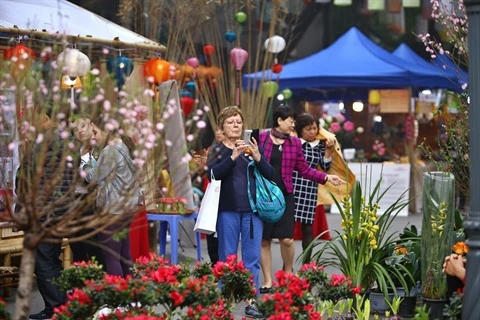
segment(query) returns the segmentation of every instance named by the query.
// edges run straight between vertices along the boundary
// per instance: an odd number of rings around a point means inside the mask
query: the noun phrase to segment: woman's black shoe
[[[260,294],[262,294],[271,293],[272,289],[272,287],[261,287],[259,290]]]

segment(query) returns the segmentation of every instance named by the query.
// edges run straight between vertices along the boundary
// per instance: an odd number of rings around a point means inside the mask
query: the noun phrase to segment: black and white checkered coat
[[[318,184],[315,182],[301,177],[296,170],[293,173],[294,194],[295,200],[295,221],[299,221],[308,224],[313,224],[317,204],[318,190]],[[305,159],[311,168],[317,168],[319,165],[325,172],[329,170],[332,161],[325,161],[325,143],[322,141],[312,147],[311,144],[302,140],[302,149],[305,156]]]

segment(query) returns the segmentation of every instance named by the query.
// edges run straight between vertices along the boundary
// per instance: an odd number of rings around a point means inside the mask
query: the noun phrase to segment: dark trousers
[[[219,261],[218,242],[218,238],[215,235],[215,234],[216,233],[207,235],[207,248],[209,256],[211,263],[212,266],[217,262]]]
[[[104,263],[101,250],[96,235],[91,237],[79,242],[75,242],[69,243],[73,256],[73,262],[86,261],[91,261],[95,257],[96,262],[103,265]],[[78,234],[75,236],[79,236],[82,234]],[[84,234],[86,233],[81,233]]]
[[[100,243],[104,248],[102,246],[102,254],[106,269],[107,274],[125,277],[127,275],[132,273],[130,269],[132,265],[130,250],[130,240],[128,232],[119,239],[113,239],[115,233],[121,231],[123,225],[119,224],[113,224],[106,229],[107,233],[98,233],[98,239]]]
[[[311,224],[301,223],[303,237],[302,238],[302,247],[304,251],[304,254],[303,263],[309,263],[311,259],[311,252],[307,255],[306,253],[305,255],[305,250],[310,244],[313,240],[313,225]]]
[[[52,282],[53,279],[59,277],[63,269],[62,262],[59,257],[61,253],[61,243],[41,243],[36,250],[36,278],[37,286],[45,304],[45,312],[53,314],[53,308],[57,307],[66,302],[66,294],[55,285]]]
[[[104,265],[102,254],[98,240],[97,235],[88,238],[82,241],[69,243],[73,256],[73,262],[87,261],[91,261],[94,256],[100,265]],[[77,194],[76,197],[81,200],[84,205],[82,208],[82,215],[87,217],[91,216],[93,219],[95,212],[95,205],[88,202],[87,194]],[[83,235],[87,234],[93,230],[87,229],[88,230],[83,230],[74,235],[73,237],[79,237]]]

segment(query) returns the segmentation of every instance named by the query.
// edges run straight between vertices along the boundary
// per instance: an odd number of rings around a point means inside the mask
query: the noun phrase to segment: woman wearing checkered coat
[[[275,168],[276,174],[273,180],[280,188],[284,194],[286,202],[286,207],[285,212],[281,219],[274,223],[270,223],[264,222],[262,242],[261,263],[262,270],[264,277],[264,283],[260,290],[261,294],[268,292],[272,285],[272,258],[271,245],[272,239],[280,239],[281,253],[284,265],[284,270],[289,273],[293,273],[294,249],[294,218],[293,171],[296,170],[302,176],[306,178],[322,184],[329,182],[336,186],[345,183],[342,179],[335,175],[329,175],[311,168],[305,160],[302,149],[300,139],[290,135],[294,131],[295,117],[295,113],[293,109],[289,107],[278,107],[273,114],[273,126],[272,130],[262,132],[259,139],[260,141],[259,145],[263,150],[263,154],[268,162]]]
[[[302,247],[304,251],[303,261],[306,263],[310,261],[311,253],[307,253],[305,250],[313,239],[313,226],[316,210],[318,194],[318,183],[300,176],[298,172],[294,171],[293,179],[295,204],[295,221],[301,222],[302,236]],[[295,124],[295,130],[302,143],[302,148],[306,161],[312,169],[316,169],[319,165],[323,171],[328,172],[332,161],[331,154],[331,149],[335,143],[335,138],[332,137],[326,140],[319,140],[317,137],[319,130],[318,124],[311,114],[306,113],[297,117]]]

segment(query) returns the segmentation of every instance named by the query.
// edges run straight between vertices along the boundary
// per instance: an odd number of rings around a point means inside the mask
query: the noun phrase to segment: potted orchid
[[[401,270],[397,268],[388,266],[386,262],[390,256],[390,250],[400,238],[396,234],[388,235],[388,231],[393,221],[398,214],[409,202],[403,194],[389,207],[385,211],[382,215],[378,216],[379,202],[388,190],[382,193],[380,191],[381,178],[368,197],[364,195],[361,184],[357,181],[353,187],[351,196],[344,198],[341,204],[335,199],[338,208],[342,217],[342,232],[334,230],[330,231],[337,234],[330,242],[315,241],[305,250],[310,251],[317,247],[320,247],[313,255],[313,259],[321,265],[333,267],[339,270],[352,281],[353,286],[360,286],[362,290],[367,291],[371,290],[375,284],[380,292],[387,298],[388,292],[388,287],[394,287],[394,276],[401,277]]]

